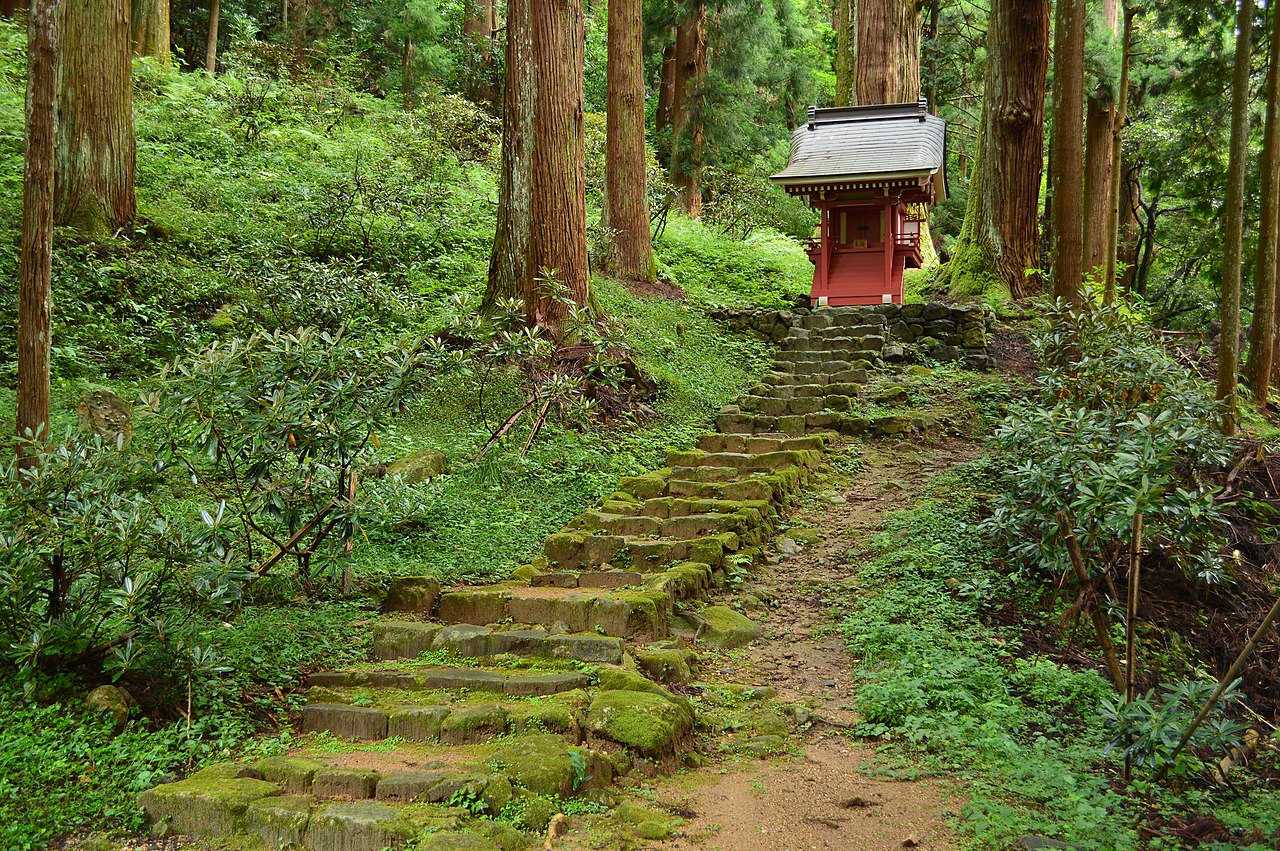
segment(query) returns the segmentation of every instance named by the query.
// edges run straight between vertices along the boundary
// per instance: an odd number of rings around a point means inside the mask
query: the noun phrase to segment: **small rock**
[[[99,436],[106,444],[124,447],[129,445],[132,435],[132,419],[130,407],[123,399],[110,391],[100,390],[87,393],[80,400],[77,407],[79,425],[80,429]]]
[[[836,680],[828,679],[823,682],[824,687],[830,688],[834,688],[836,685]]]
[[[564,621],[557,620],[548,627],[548,633],[552,635],[559,635],[570,634],[572,631]]]
[[[778,545],[778,550],[785,555],[794,555],[800,553],[800,546],[793,539],[788,537],[781,540]]]
[[[910,835],[901,843],[904,848],[913,848],[919,846],[919,842],[915,835]]]
[[[847,502],[846,498],[842,495],[838,494],[829,498],[829,502],[836,505],[843,504]]]
[[[89,710],[110,713],[118,727],[123,727],[127,721],[130,713],[131,701],[129,695],[122,689],[113,685],[104,685],[96,688],[86,696],[85,701],[86,706]]]
[[[429,480],[444,473],[447,468],[447,460],[445,455],[440,451],[430,448],[424,448],[391,463],[388,467],[387,471],[389,475],[400,477],[408,484],[414,484]]]

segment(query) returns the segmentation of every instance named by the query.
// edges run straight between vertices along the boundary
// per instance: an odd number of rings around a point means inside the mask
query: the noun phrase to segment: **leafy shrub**
[[[745,173],[729,169],[712,168],[707,170],[705,178],[709,199],[703,210],[706,221],[733,239],[745,239],[757,230],[772,229],[796,239],[804,239],[812,236],[817,223],[817,215],[800,200],[790,195],[757,173]]]
[[[279,558],[293,559],[305,588],[317,575],[348,576],[353,544],[359,532],[358,476],[370,460],[377,433],[415,388],[422,355],[414,349],[371,357],[347,343],[342,334],[303,328],[292,332],[279,331],[211,346],[190,360],[174,363],[162,391],[151,394],[151,405],[163,416],[173,455],[218,507],[204,512],[207,522],[218,529],[220,553],[226,564],[263,574]]]
[[[242,575],[237,566],[221,558],[217,522],[207,516],[208,526],[192,530],[176,512],[158,480],[163,468],[115,447],[73,435],[61,444],[23,441],[36,464],[25,467],[10,459],[0,471],[0,580],[5,592],[0,600],[0,640],[30,689],[43,673],[65,669],[109,670],[117,677],[133,669],[179,673],[199,665],[203,654],[187,645],[186,623],[193,615],[236,599]]]
[[[1113,736],[1107,751],[1119,751],[1133,763],[1154,770],[1163,770],[1172,778],[1202,773],[1207,764],[1196,753],[1206,753],[1213,763],[1241,744],[1241,736],[1250,726],[1228,718],[1226,713],[1243,699],[1238,680],[1219,699],[1204,722],[1192,735],[1186,748],[1175,756],[1173,752],[1197,713],[1217,688],[1217,683],[1190,681],[1178,684],[1162,684],[1158,698],[1154,689],[1127,702],[1119,695],[1112,695],[1103,701],[1101,711]]]
[[[992,442],[1004,466],[1004,489],[989,524],[1026,563],[1056,574],[1069,567],[1055,517],[1058,511],[1068,511],[1092,569],[1100,571],[1115,563],[1129,546],[1134,515],[1144,514],[1146,543],[1158,547],[1204,581],[1220,581],[1224,574],[1216,553],[1215,529],[1221,520],[1213,489],[1197,480],[1198,470],[1227,460],[1225,442],[1217,424],[1218,409],[1204,386],[1164,352],[1148,332],[1111,307],[1076,311],[1059,306],[1048,313],[1042,330],[1034,339],[1043,360],[1037,400],[1014,409]]]

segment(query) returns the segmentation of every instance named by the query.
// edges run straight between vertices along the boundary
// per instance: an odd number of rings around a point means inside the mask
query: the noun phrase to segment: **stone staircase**
[[[615,778],[641,776],[695,763],[696,685],[690,685],[701,651],[741,647],[760,633],[749,618],[708,598],[760,555],[790,503],[840,435],[899,433],[925,424],[858,415],[858,398],[870,372],[903,355],[891,341],[896,305],[790,313],[773,369],[760,384],[717,416],[717,432],[701,436],[694,451],[669,451],[665,469],[620,481],[618,490],[545,541],[544,553],[500,583],[443,588],[430,576],[394,579],[365,664],[311,675],[300,727],[313,735],[287,756],[214,766],[144,793],[139,800],[156,835],[194,835],[258,847],[366,851],[403,847],[511,851],[528,847],[569,800],[604,802]],[[776,726],[743,732],[757,754],[783,745]],[[768,702],[769,689],[745,689],[749,700]],[[783,717],[773,706],[762,716]]]

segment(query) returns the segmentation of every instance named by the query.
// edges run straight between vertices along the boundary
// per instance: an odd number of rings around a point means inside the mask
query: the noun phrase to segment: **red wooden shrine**
[[[819,235],[808,241],[808,254],[815,267],[810,304],[836,306],[902,302],[904,269],[922,266],[921,231],[929,206],[946,198],[945,153],[945,121],[928,113],[926,102],[810,110],[807,124],[794,131],[788,166],[770,179],[820,212]]]

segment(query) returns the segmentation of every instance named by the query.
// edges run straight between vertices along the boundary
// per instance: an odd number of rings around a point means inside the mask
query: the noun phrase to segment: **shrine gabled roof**
[[[772,176],[772,180],[784,185],[805,185],[882,179],[933,178],[938,199],[945,197],[945,120],[928,113],[925,101],[914,103],[819,109],[810,109],[808,121],[793,132],[788,164],[784,170]]]

